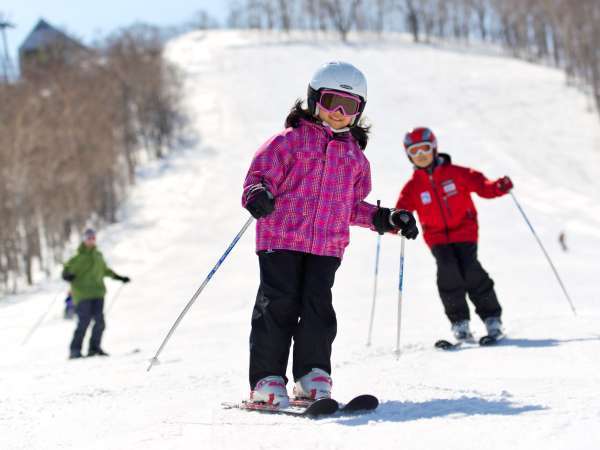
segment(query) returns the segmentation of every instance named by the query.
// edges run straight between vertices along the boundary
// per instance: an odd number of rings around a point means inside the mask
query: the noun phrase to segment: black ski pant
[[[437,263],[437,281],[438,289],[447,317],[452,323],[470,319],[470,313],[466,298],[466,293],[474,305],[476,314],[483,320],[489,317],[501,317],[502,309],[497,298],[494,288],[494,282],[483,268],[477,258],[477,243],[469,242],[460,242],[433,246],[432,251]]]
[[[286,371],[292,338],[293,342],[293,374],[295,381],[315,368],[319,368],[331,374],[331,356],[332,346],[337,330],[336,314],[333,308],[331,290],[334,283],[335,273],[341,262],[340,258],[314,255],[295,251],[278,250],[258,252],[260,271],[260,283],[251,320],[249,381],[252,390],[261,378],[271,375],[282,376],[287,383]]]
[[[97,350],[101,348],[101,340],[105,325],[103,310],[104,302],[103,298],[98,299],[84,300],[79,301],[76,307],[76,311],[78,318],[78,322],[71,342],[70,349],[71,353],[77,352],[81,352],[82,345],[85,334],[90,323],[93,318],[94,322],[89,343],[89,350]]]

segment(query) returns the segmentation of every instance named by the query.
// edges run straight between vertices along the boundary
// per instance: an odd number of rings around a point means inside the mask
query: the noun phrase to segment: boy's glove
[[[65,271],[62,273],[62,277],[64,281],[70,282],[74,280],[75,279],[75,275],[71,273]]]
[[[417,229],[416,221],[412,213],[406,210],[398,209],[391,210],[390,221],[397,228],[401,229],[401,234],[408,239],[414,239],[418,236],[419,232],[418,227]]]
[[[504,193],[508,193],[513,187],[513,184],[511,180],[508,176],[504,176],[495,182],[497,189]]]
[[[130,282],[130,278],[126,276],[123,276],[117,275],[113,278],[124,283],[128,283]]]
[[[251,187],[248,192],[247,195],[248,200],[245,207],[255,219],[259,219],[268,215],[274,211],[274,197],[262,184],[258,184]]]

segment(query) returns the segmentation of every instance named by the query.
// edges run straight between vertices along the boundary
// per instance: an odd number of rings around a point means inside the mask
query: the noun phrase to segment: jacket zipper
[[[445,207],[447,212],[449,218],[450,217],[452,216],[452,212],[450,208],[447,196],[445,196],[443,198]]]
[[[315,253],[314,248],[314,243],[316,235],[316,221],[319,211],[321,205],[323,186],[323,179],[326,168],[327,162],[327,149],[329,142],[326,135],[325,149],[323,153],[324,158],[321,161],[321,165],[320,167],[321,171],[319,183],[319,195],[316,208],[315,213],[313,217],[312,232],[312,236],[310,249],[311,249],[310,253]],[[327,227],[325,225],[325,230]]]
[[[429,177],[430,183],[438,204],[440,211],[444,224],[444,229],[446,237],[446,240],[449,241],[449,230],[445,214],[443,208],[442,203],[437,191],[435,183],[433,179],[433,174],[430,174]]]

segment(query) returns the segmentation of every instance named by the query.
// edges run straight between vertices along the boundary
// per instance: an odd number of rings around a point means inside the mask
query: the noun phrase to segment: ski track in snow
[[[67,350],[74,324],[61,319],[64,284],[56,281],[42,283],[26,294],[1,300],[0,313],[0,449],[364,449],[600,449],[600,399],[598,395],[600,335],[600,295],[597,288],[600,233],[600,127],[583,94],[565,86],[562,72],[502,57],[411,44],[402,36],[347,45],[249,32],[217,31],[192,33],[170,42],[168,54],[185,75],[186,102],[199,140],[187,149],[145,167],[123,210],[121,222],[100,233],[99,244],[111,266],[134,280],[114,299],[119,284],[108,280],[108,314],[104,345],[111,358],[67,361]],[[456,164],[474,167],[493,179],[508,173],[515,183],[515,192],[565,281],[579,314],[574,318],[548,265],[510,196],[490,201],[476,198],[480,222],[480,260],[495,280],[509,336],[494,348],[466,348],[452,353],[433,349],[433,342],[450,334],[436,290],[434,261],[421,238],[407,242],[401,351],[398,361],[394,355],[399,239],[386,235],[382,241],[379,289],[372,347],[365,347],[371,301],[376,234],[356,228],[335,283],[334,300],[339,322],[333,357],[334,396],[342,402],[359,393],[375,393],[382,403],[376,413],[311,420],[220,409],[221,401],[236,401],[247,395],[247,346],[251,311],[258,280],[253,227],[246,233],[190,311],[161,355],[161,364],[146,372],[147,365],[174,320],[249,216],[240,206],[240,185],[257,146],[279,130],[294,99],[305,95],[308,78],[321,63],[333,59],[348,60],[364,70],[370,86],[366,114],[374,124],[367,154],[372,165],[373,190],[368,200],[390,206],[412,170],[401,147],[404,130],[417,125],[431,126],[438,136],[441,151],[449,152]],[[35,322],[50,306],[50,313],[26,345],[20,345]],[[564,229],[570,252],[562,253],[556,238]],[[484,327],[475,317],[472,325],[480,337]]]

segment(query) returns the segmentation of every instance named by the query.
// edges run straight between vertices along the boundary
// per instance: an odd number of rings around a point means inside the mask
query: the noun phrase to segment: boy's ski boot
[[[469,320],[463,320],[456,322],[452,323],[451,330],[457,342],[474,342],[474,337],[470,330],[470,324]]]
[[[500,317],[489,317],[484,320],[487,332],[487,336],[496,340],[502,338],[504,335],[504,331]]]
[[[281,408],[287,408],[289,405],[289,399],[284,379],[280,376],[268,376],[258,381],[255,387],[250,394],[250,403],[263,403],[271,406],[275,406]]]

